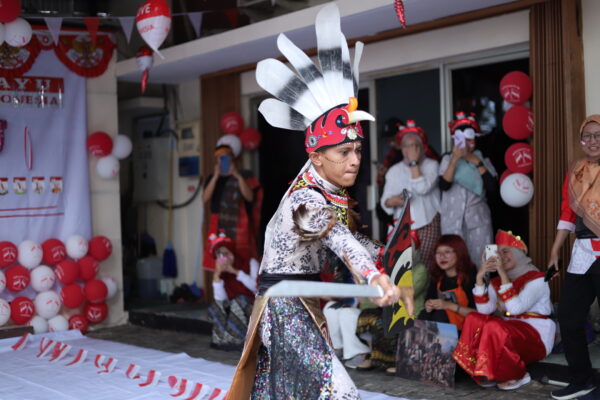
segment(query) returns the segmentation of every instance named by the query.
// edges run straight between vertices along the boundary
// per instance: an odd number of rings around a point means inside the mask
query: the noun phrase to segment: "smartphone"
[[[557,273],[558,273],[558,268],[554,265],[547,269],[545,274],[544,281],[547,282]],[[562,261],[560,260],[558,260],[558,266],[561,267],[562,265]]]
[[[494,244],[489,244],[485,246],[485,258],[486,260],[491,258],[494,257],[498,257],[498,246]]]
[[[220,156],[220,166],[219,166],[221,174],[228,174],[230,170],[231,158],[231,156],[227,154]]]
[[[466,144],[466,140],[464,137],[460,136],[454,136],[453,138],[454,142],[454,146],[455,146],[460,149],[461,149],[465,148]]]

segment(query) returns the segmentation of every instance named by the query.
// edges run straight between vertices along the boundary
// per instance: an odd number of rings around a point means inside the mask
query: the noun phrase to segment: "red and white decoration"
[[[228,134],[239,135],[244,127],[244,121],[242,117],[239,113],[235,112],[227,112],[221,116],[220,121],[220,126],[223,133]]]
[[[516,208],[524,206],[529,203],[533,196],[534,192],[533,182],[531,180],[527,175],[520,173],[512,173],[505,178],[500,187],[500,192],[502,200],[508,205]]]
[[[512,172],[517,172],[527,174],[531,172],[533,168],[533,150],[530,144],[524,143],[515,143],[509,147],[505,153],[505,163],[508,169]]]
[[[534,121],[533,114],[529,108],[519,105],[511,108],[505,113],[502,121],[503,129],[509,137],[515,140],[523,140],[528,138],[533,133]]]
[[[158,50],[166,38],[170,30],[171,24],[171,13],[170,8],[166,0],[148,0],[139,7],[136,17],[136,26],[138,31],[148,46],[158,54],[162,58],[164,58]]]
[[[147,46],[142,46],[138,51],[136,55],[136,62],[138,69],[142,72],[141,89],[141,93],[144,94],[146,89],[150,69],[152,68],[154,61],[153,56],[153,52],[151,48]]]
[[[530,77],[522,71],[512,71],[505,75],[500,82],[500,92],[505,101],[514,105],[521,105],[528,101],[532,94],[532,82]]]
[[[29,269],[32,269],[36,267],[41,263],[43,256],[43,251],[41,246],[37,243],[31,240],[25,240],[19,245],[18,250],[18,259],[19,263]]]
[[[42,292],[50,290],[54,285],[56,278],[55,272],[49,267],[45,265],[40,265],[32,270],[30,274],[31,283],[31,287],[37,292]]]

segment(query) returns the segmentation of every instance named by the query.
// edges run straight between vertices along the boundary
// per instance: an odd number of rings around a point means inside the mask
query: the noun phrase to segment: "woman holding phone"
[[[515,236],[510,232],[499,230],[496,236],[498,255],[487,258],[483,254],[482,263],[477,274],[473,293],[477,311],[466,316],[461,336],[452,357],[479,385],[486,387],[497,386],[502,390],[514,390],[530,382],[531,378],[527,372],[526,365],[543,359],[551,352],[553,346],[556,326],[550,316],[552,309],[549,284],[544,280],[544,274],[531,264],[531,259],[526,255],[527,247],[519,236]],[[483,278],[490,272],[497,272],[498,276],[492,279],[488,286]],[[497,311],[503,312],[503,317],[492,315]]]
[[[497,174],[489,159],[485,158],[483,154],[475,148],[475,139],[480,130],[479,126],[472,113],[468,118],[464,112],[460,111],[456,113],[456,119],[449,123],[450,131],[454,144],[451,154],[444,155],[440,163],[439,174],[439,187],[442,192],[441,209],[441,234],[455,234],[463,237],[469,250],[469,254],[473,263],[478,263],[480,257],[484,250],[485,245],[491,242],[493,233],[491,215],[485,195],[497,190]]]
[[[237,169],[236,161],[240,154],[242,148],[240,139],[234,135],[224,135],[218,140],[215,151],[215,164],[213,173],[208,178],[203,193],[203,201],[210,204],[209,232],[217,232],[222,231],[233,241],[236,256],[240,258],[244,263],[248,263],[252,258],[258,259],[257,248],[257,239],[260,222],[260,213],[262,201],[262,190],[259,182],[253,175],[251,171],[241,171]],[[203,260],[204,269],[214,270],[214,259],[208,250],[209,246],[205,246],[205,252]]]
[[[552,391],[552,398],[560,400],[570,399],[586,395],[597,388],[595,381],[585,334],[584,325],[594,300],[600,297],[600,115],[591,115],[584,120],[579,131],[581,148],[586,157],[575,162],[570,169],[565,179],[562,192],[563,199],[556,237],[551,250],[549,267],[557,271],[560,248],[570,233],[576,233],[570,263],[566,272],[559,302],[558,317],[562,340],[569,369],[569,387]]]

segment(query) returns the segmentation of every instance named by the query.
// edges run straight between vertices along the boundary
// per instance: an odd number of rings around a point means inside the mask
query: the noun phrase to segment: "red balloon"
[[[20,0],[4,0],[0,2],[0,23],[6,23],[11,22],[18,18],[21,12],[21,4]]]
[[[87,281],[91,280],[95,277],[99,270],[99,262],[90,256],[86,256],[78,260],[79,270],[79,275],[82,280]]]
[[[16,246],[12,243],[8,241],[0,242],[0,267],[6,267],[12,265],[16,261],[18,254],[18,250]]]
[[[95,132],[88,136],[87,140],[87,144],[88,150],[91,154],[97,157],[103,157],[111,154],[113,146],[113,142],[111,137],[107,133],[100,131]]]
[[[73,283],[65,286],[61,290],[61,296],[62,302],[65,307],[73,309],[79,307],[83,303],[84,297],[83,291],[78,284]]]
[[[88,254],[98,261],[103,261],[111,255],[112,251],[112,245],[109,239],[104,236],[94,236],[89,242],[89,249]]]
[[[94,279],[96,280],[91,280],[86,283],[84,287],[84,293],[87,300],[91,303],[98,303],[103,302],[106,298],[108,294],[108,290],[106,285],[103,281]]]
[[[225,134],[232,134],[239,135],[243,129],[244,123],[242,116],[236,112],[229,112],[222,115],[220,121],[220,126],[222,130]]]
[[[530,77],[522,71],[513,71],[506,74],[502,79],[500,83],[500,92],[503,98],[508,102],[515,105],[520,105],[528,101],[532,93],[532,82]]]
[[[106,303],[100,303],[96,304],[87,304],[84,309],[84,314],[87,320],[92,323],[98,323],[103,321],[107,317],[108,313],[108,307]]]
[[[69,329],[79,329],[81,333],[85,333],[88,331],[89,323],[85,316],[84,316],[80,314],[75,314],[70,317],[68,323],[69,321]]]
[[[506,169],[501,175],[499,179],[499,183],[502,184],[502,183],[506,177],[513,173],[510,169]]]
[[[6,287],[10,290],[14,292],[19,292],[25,289],[29,285],[30,281],[30,274],[29,270],[25,266],[17,265],[12,267],[5,272],[6,283]]]
[[[241,132],[239,136],[241,141],[244,148],[250,150],[255,150],[260,145],[262,137],[259,131],[253,128],[246,128]]]
[[[508,136],[516,140],[523,140],[529,137],[533,131],[534,121],[533,114],[530,109],[524,106],[514,106],[505,113],[503,119],[503,128]]]
[[[513,172],[517,172],[527,174],[533,170],[533,149],[528,143],[515,143],[508,148],[505,153],[505,163],[508,169]]]
[[[32,300],[26,297],[21,296],[16,298],[10,303],[11,309],[11,318],[15,323],[19,325],[23,325],[29,322],[32,318],[34,314],[35,308],[34,304]]]
[[[72,284],[80,275],[79,269],[79,265],[75,262],[69,259],[65,259],[58,264],[55,270],[56,276],[59,281],[66,285]]]
[[[65,259],[66,255],[66,249],[64,244],[59,240],[55,238],[51,238],[43,242],[42,246],[43,252],[43,260],[45,264],[54,265],[58,264]]]

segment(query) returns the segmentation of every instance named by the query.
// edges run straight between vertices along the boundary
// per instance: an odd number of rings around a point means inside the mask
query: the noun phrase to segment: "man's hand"
[[[408,314],[412,316],[414,312],[414,299],[413,301],[414,290],[411,286],[405,286],[399,287],[392,284],[390,277],[386,274],[380,274],[372,279],[370,284],[373,286],[381,286],[385,295],[380,298],[376,298],[370,299],[373,303],[381,307],[388,306],[398,303],[401,298],[407,310]]]

